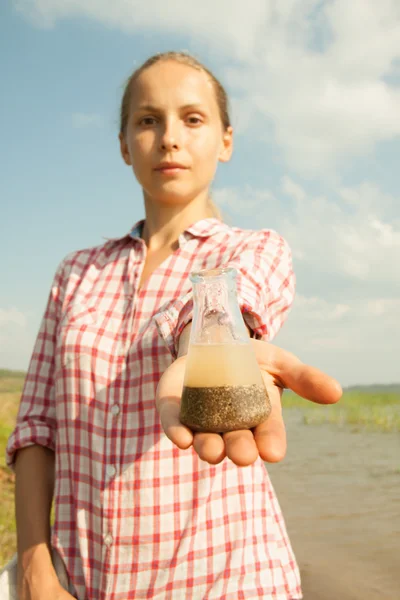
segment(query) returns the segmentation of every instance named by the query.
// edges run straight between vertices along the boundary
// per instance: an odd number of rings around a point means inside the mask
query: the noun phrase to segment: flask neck
[[[195,273],[190,276],[193,285],[194,309],[191,338],[190,343],[199,344],[217,344],[250,343],[237,299],[236,278],[236,271],[230,267],[225,269],[217,269]]]

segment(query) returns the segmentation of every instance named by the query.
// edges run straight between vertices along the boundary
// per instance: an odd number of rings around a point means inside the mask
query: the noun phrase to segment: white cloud
[[[0,329],[4,328],[10,324],[19,326],[20,327],[25,327],[27,323],[27,319],[26,315],[14,307],[8,309],[0,309]]]
[[[77,128],[93,127],[97,127],[103,125],[103,120],[102,116],[94,113],[73,113],[71,117],[73,126]]]
[[[16,8],[39,27],[54,27],[62,19],[81,18],[93,19],[110,28],[134,34],[149,32],[169,35],[174,48],[174,34],[187,35],[188,47],[205,48],[209,56],[214,56],[215,70],[232,93],[233,123],[237,132],[277,144],[289,168],[304,175],[332,179],[340,167],[348,168],[353,158],[373,152],[378,142],[398,139],[400,135],[400,1],[384,0],[369,3],[365,0],[255,0],[250,3],[229,0],[177,1],[98,0],[13,0]],[[386,194],[372,181],[346,188],[337,183],[335,192],[317,195],[301,185],[292,176],[283,179],[281,189],[273,193],[248,186],[242,190],[224,189],[215,191],[216,204],[236,215],[257,215],[257,226],[274,228],[284,235],[291,245],[297,267],[301,269],[303,290],[313,288],[313,297],[298,295],[288,324],[278,336],[278,342],[312,363],[336,374],[343,374],[342,382],[399,380],[399,329],[400,237],[399,198]],[[98,126],[102,121],[100,115],[77,113],[71,117],[75,127]],[[8,326],[22,332],[20,316],[7,314]],[[339,294],[343,281],[350,284],[352,298]],[[329,278],[329,292],[322,287],[316,291],[319,277]],[[8,330],[7,344],[12,344],[12,336]],[[5,313],[0,311],[0,326]]]
[[[297,295],[287,322],[274,341],[280,346],[293,352],[305,362],[318,367],[336,377],[345,385],[359,383],[400,382],[400,298],[379,298],[373,301],[362,298],[350,301],[345,305],[327,301],[323,298],[315,297],[310,298]]]
[[[352,308],[346,304],[337,304],[331,303],[321,298],[315,297],[308,297],[297,295],[296,300],[296,306],[298,310],[301,310],[303,318],[307,320],[328,322],[341,320],[343,316],[347,314]]]
[[[226,188],[218,190],[213,195],[221,210],[236,216],[235,220],[240,221],[240,217],[257,214],[257,227],[277,229],[288,241],[292,249],[299,287],[305,291],[306,296],[298,291],[288,321],[276,338],[277,344],[294,352],[306,362],[313,364],[339,378],[343,384],[400,381],[400,220],[398,216],[398,199],[382,192],[375,184],[365,182],[357,186],[339,189],[329,197],[314,195],[291,178],[284,177],[278,194],[246,186],[243,190]],[[288,201],[282,201],[282,192],[286,195]],[[307,290],[312,290],[314,295],[307,295]]]
[[[0,367],[14,369],[23,369],[27,368],[29,360],[29,355],[33,345],[34,337],[34,333],[29,329],[31,313],[24,313],[14,307],[7,309],[0,308]]]
[[[269,192],[255,190],[249,187],[242,192],[224,189],[216,198],[219,205],[237,214],[246,215],[248,202],[257,209],[259,227],[274,227],[287,238],[294,252],[295,270],[301,268],[301,289],[318,288],[317,295],[310,297],[297,294],[288,322],[276,338],[278,344],[291,350],[307,362],[315,365],[339,378],[343,384],[400,381],[400,220],[398,216],[398,199],[383,193],[376,185],[367,182],[350,188],[340,188],[333,197],[314,196],[292,179],[285,177],[282,182],[282,190],[288,197],[289,205]],[[318,285],[319,277],[329,275],[329,290],[325,279]],[[351,295],[343,289],[343,282],[346,278]],[[328,293],[333,300],[323,297]]]
[[[331,273],[339,273],[363,281],[375,282],[378,286],[384,283],[391,287],[393,283],[398,286],[400,281],[400,218],[394,218],[392,210],[384,207],[395,202],[383,194],[379,194],[377,186],[367,183],[348,189],[339,189],[337,197],[332,199],[323,196],[310,197],[289,179],[285,178],[283,182],[283,189],[295,202],[295,211],[284,221],[285,232],[292,245],[301,254],[302,259],[319,270]],[[351,197],[351,204],[347,205],[345,200]]]
[[[305,174],[318,174],[348,160],[352,156],[364,155],[371,152],[377,142],[392,139],[400,135],[400,90],[387,82],[389,77],[397,72],[400,55],[400,5],[397,0],[384,0],[369,4],[364,0],[324,0],[287,0],[279,3],[273,0],[252,0],[251,4],[226,0],[204,0],[200,3],[181,0],[169,3],[159,0],[144,3],[136,0],[96,0],[14,0],[15,7],[39,26],[52,27],[59,20],[69,17],[84,17],[94,19],[110,27],[130,32],[149,30],[171,34],[184,31],[197,42],[214,50],[222,61],[236,61],[236,66],[225,69],[225,79],[234,90],[234,103],[239,116],[239,130],[243,131],[259,114],[265,117],[265,126],[258,129],[264,132],[272,122],[275,139],[282,148],[288,164]],[[249,118],[236,106],[240,101],[246,107]]]
[[[213,192],[213,197],[218,205],[223,209],[227,209],[233,213],[246,215],[256,211],[263,207],[268,203],[275,202],[275,198],[273,194],[267,190],[259,190],[255,191],[250,185],[246,185],[242,190],[227,188],[222,188],[218,189]]]
[[[260,190],[247,186],[242,190],[225,188],[216,191],[213,196],[221,209],[239,215],[257,214],[259,226],[278,230],[288,241],[292,248],[295,260],[300,262],[312,270],[312,277],[319,273],[327,273],[344,276],[353,280],[354,285],[358,282],[368,282],[377,286],[385,285],[388,292],[396,288],[400,292],[400,220],[397,207],[400,200],[383,193],[375,184],[367,182],[350,188],[339,188],[335,194],[330,196],[312,196],[291,178],[285,176],[282,181],[282,192],[289,198],[290,206],[280,198],[268,191]]]
[[[204,0],[200,3],[187,0],[177,0],[173,3],[155,0],[144,3],[138,0],[96,0],[14,0],[15,7],[39,26],[52,27],[62,18],[81,17],[94,19],[108,26],[128,32],[149,31],[174,34],[183,32],[197,44],[215,51],[220,61],[234,65],[222,71],[222,78],[233,89],[233,102],[240,132],[257,121],[258,134],[270,139],[272,134],[281,148],[289,166],[305,174],[324,176],[341,164],[346,164],[350,157],[371,153],[377,142],[397,138],[400,134],[400,90],[390,80],[397,72],[400,55],[400,3],[396,0],[382,0],[370,4],[363,0],[287,0],[280,2],[273,0],[252,0],[251,4],[229,0]],[[264,125],[260,126],[260,118],[264,118]]]
[[[385,316],[389,319],[391,319],[393,323],[399,325],[400,323],[400,298],[379,298],[375,299],[366,301],[365,306],[363,313],[366,317],[372,316],[377,317]],[[400,340],[399,342],[399,371],[400,369]]]
[[[251,11],[242,3],[229,0],[219,0],[218,4],[211,0],[204,0],[200,3],[188,0],[175,0],[172,4],[159,0],[151,0],[145,3],[140,0],[115,0],[111,3],[107,0],[37,0],[14,0],[14,4],[18,10],[30,19],[35,25],[48,28],[53,26],[61,19],[75,17],[87,17],[98,21],[108,26],[128,32],[137,32],[145,29],[165,33],[180,33],[184,31],[190,36],[196,36],[199,41],[208,44],[212,41],[212,46],[221,52],[228,49],[238,57],[249,57],[253,55],[258,31],[270,10],[268,3],[263,0],[252,0]]]

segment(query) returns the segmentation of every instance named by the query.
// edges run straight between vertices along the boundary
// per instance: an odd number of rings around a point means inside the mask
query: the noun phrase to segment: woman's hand
[[[254,463],[259,456],[266,462],[277,462],[283,459],[286,453],[286,434],[282,414],[281,399],[283,388],[290,389],[303,398],[319,404],[332,404],[338,402],[343,392],[338,382],[318,369],[304,364],[292,354],[269,343],[251,339],[273,409],[268,419],[253,430],[240,430],[223,434],[207,433],[194,433],[179,421],[180,402],[186,365],[186,355],[179,357],[165,372],[160,380],[157,390],[156,403],[164,431],[170,440],[181,449],[187,449],[192,445],[201,459],[213,464],[221,462],[226,456],[239,466],[246,466]]]
[[[24,590],[19,592],[18,596],[19,600],[75,600],[75,597],[65,590],[59,583],[55,583],[53,586],[47,587],[36,586],[36,589],[33,591],[25,587]]]
[[[51,596],[52,597],[48,596],[48,600],[59,600],[76,600],[74,595],[73,596],[63,588],[61,586],[56,590],[55,595]],[[42,600],[42,597],[40,597],[41,599]]]
[[[40,557],[39,552],[43,549],[39,546],[37,554],[41,559],[40,563],[35,557],[31,557],[31,560],[25,564],[24,571],[18,563],[16,577],[17,597],[21,600],[74,600],[74,597],[64,588],[68,587],[68,578],[64,566],[61,572],[61,559],[58,555],[54,554],[55,564],[60,564],[60,573],[58,575],[53,564],[49,567],[43,557],[44,551]]]

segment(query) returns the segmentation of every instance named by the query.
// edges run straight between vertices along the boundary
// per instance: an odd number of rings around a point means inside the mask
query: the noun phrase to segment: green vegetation
[[[284,408],[301,410],[305,423],[314,424],[330,423],[340,425],[349,425],[354,429],[385,431],[400,431],[400,385],[389,386],[366,386],[362,388],[353,388],[345,390],[343,398],[337,405],[329,406],[317,405],[302,399],[290,392],[285,392],[283,399]],[[0,567],[10,558],[15,551],[15,529],[13,491],[14,487],[14,476],[5,465],[5,449],[8,437],[11,433],[15,423],[20,395],[24,380],[24,373],[4,370],[0,369],[0,488],[1,492],[0,513]]]
[[[12,372],[4,370],[0,370],[0,488],[1,492],[0,511],[0,567],[10,558],[15,550],[15,529],[14,506],[14,476],[5,465],[5,449],[8,438],[12,431],[15,423],[20,395],[24,380],[24,374],[19,372]]]
[[[400,391],[378,391],[377,386],[374,386],[374,391],[365,391],[361,389],[353,388],[349,390],[345,390],[342,398],[337,405],[322,406],[303,399],[290,392],[284,393],[283,406],[287,409],[294,408],[301,409],[305,424],[316,425],[326,423],[334,424],[342,426],[347,425],[358,430],[371,430],[387,432],[394,431],[400,431]]]

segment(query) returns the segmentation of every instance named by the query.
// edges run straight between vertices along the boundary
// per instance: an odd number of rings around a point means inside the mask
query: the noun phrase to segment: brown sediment
[[[271,405],[265,386],[254,384],[253,385],[198,387],[185,386],[183,390],[180,415],[180,421],[194,431],[199,431],[221,433],[241,429],[251,429],[267,419],[271,411]]]

